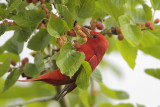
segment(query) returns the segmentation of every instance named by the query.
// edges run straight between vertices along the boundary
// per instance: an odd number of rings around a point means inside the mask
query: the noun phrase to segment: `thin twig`
[[[24,105],[31,103],[38,102],[43,102],[53,100],[55,99],[55,96],[47,96],[49,97],[45,97],[37,98],[24,102],[17,104],[6,106],[3,107],[16,107]]]

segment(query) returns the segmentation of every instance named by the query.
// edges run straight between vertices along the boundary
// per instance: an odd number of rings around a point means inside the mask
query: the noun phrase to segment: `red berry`
[[[152,30],[154,30],[154,26],[152,25],[151,25],[148,27]]]
[[[5,19],[3,22],[4,23],[8,23],[8,20]]]
[[[96,25],[97,29],[102,30],[104,29],[104,25],[100,22],[99,21]]]
[[[95,30],[96,26],[96,24],[94,22],[91,26],[91,30]]]
[[[32,3],[32,0],[27,0],[27,3]]]
[[[57,38],[57,43],[61,46],[63,46],[63,41],[59,38]]]
[[[121,27],[118,27],[116,30],[117,34],[120,34],[121,32]]]
[[[155,19],[154,23],[156,24],[160,22],[160,19],[156,18],[158,19]]]
[[[13,26],[15,24],[12,22],[8,22],[9,26]]]
[[[76,37],[76,33],[71,29],[70,31],[67,31],[67,35],[74,37]]]
[[[68,40],[67,39],[66,36],[61,36],[60,38],[64,41]]]
[[[77,33],[83,38],[87,37],[87,35],[83,32],[81,31],[83,30],[78,30]]]
[[[58,17],[55,13],[54,16],[54,18],[57,18]]]
[[[98,20],[94,19],[92,21],[91,19],[90,25],[95,24],[98,22],[96,21]]]
[[[123,34],[119,34],[118,37],[119,40],[123,40],[124,38]]]
[[[30,60],[28,58],[24,58],[22,61],[22,66],[23,66]]]
[[[112,34],[116,34],[116,28],[115,27],[111,27],[111,30]]]
[[[80,43],[76,42],[74,45],[75,48],[78,49],[81,47]]]
[[[148,26],[152,25],[151,21],[147,21],[145,24],[146,27],[150,27]]]
[[[16,66],[17,62],[15,60],[11,60],[11,65]]]

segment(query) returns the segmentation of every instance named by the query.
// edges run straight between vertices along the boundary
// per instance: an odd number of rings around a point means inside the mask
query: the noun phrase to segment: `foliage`
[[[97,107],[133,107],[132,102],[126,103],[127,104],[121,103],[116,105],[107,99],[124,100],[129,99],[129,95],[125,92],[110,89],[103,84],[103,80],[100,72],[97,68],[92,74],[90,64],[85,61],[85,56],[83,52],[77,52],[76,47],[74,42],[77,41],[82,44],[86,41],[82,34],[83,33],[76,32],[75,23],[82,26],[86,25],[86,21],[91,21],[90,26],[92,30],[96,30],[93,21],[99,22],[103,23],[100,27],[103,27],[103,24],[105,25],[105,29],[99,29],[102,34],[106,37],[110,45],[109,49],[105,54],[112,54],[113,51],[119,52],[122,56],[130,68],[133,70],[136,64],[135,61],[139,50],[160,60],[160,27],[159,23],[160,19],[158,19],[158,22],[155,21],[153,12],[160,10],[160,0],[150,0],[152,8],[150,7],[142,0],[6,0],[6,3],[0,3],[0,36],[9,31],[14,31],[13,36],[0,47],[0,78],[0,90],[4,93],[0,93],[0,106],[3,106],[16,99],[21,98],[22,100],[26,100],[38,97],[53,95],[56,93],[54,87],[37,82],[33,83],[26,87],[22,85],[14,85],[20,76],[27,78],[36,77],[46,72],[49,72],[55,68],[48,67],[52,61],[60,68],[62,74],[72,77],[79,71],[81,71],[77,78],[76,83],[78,88],[68,95],[70,107],[89,107],[94,105]],[[20,56],[25,46],[24,44],[27,44],[27,48],[33,50],[32,55],[34,59],[34,63],[26,62],[24,66]],[[96,89],[90,92],[88,89],[90,82],[89,81],[90,77],[97,81],[98,85],[100,86],[100,90]],[[145,72],[154,77],[160,79],[160,69],[146,69]],[[47,106],[50,102],[43,102],[41,103],[35,103],[27,105],[27,107],[40,106]],[[115,67],[102,61],[101,65],[104,65],[112,69],[116,72],[120,72]],[[67,34],[71,29],[76,35]],[[15,60],[18,64],[15,66],[10,63]],[[58,13],[53,13],[53,6]],[[59,52],[58,48],[61,48]],[[54,103],[58,103],[56,100]],[[139,107],[142,105],[136,105]],[[74,37],[78,35],[81,36]]]

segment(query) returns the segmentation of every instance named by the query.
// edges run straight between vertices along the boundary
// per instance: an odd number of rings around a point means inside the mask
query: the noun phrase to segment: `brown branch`
[[[6,106],[4,107],[15,107],[24,105],[36,102],[43,102],[53,100],[55,100],[55,96],[47,96],[49,97],[45,97],[37,98],[24,102],[17,104]]]

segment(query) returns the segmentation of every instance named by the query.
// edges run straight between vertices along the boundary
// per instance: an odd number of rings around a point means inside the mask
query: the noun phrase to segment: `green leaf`
[[[102,81],[102,77],[101,72],[97,69],[95,69],[91,75],[91,77],[97,81],[97,82],[101,83]]]
[[[0,66],[0,77],[3,76],[7,71],[8,73],[8,71],[10,67],[11,60],[11,56],[8,56],[2,65],[1,63]]]
[[[151,3],[153,8],[155,9],[153,10],[160,10],[160,1],[158,0],[150,0]]]
[[[8,27],[8,23],[3,24],[5,25],[0,24],[0,36],[4,34]]]
[[[122,41],[117,40],[116,44],[117,42],[117,46],[122,56],[131,68],[134,69],[135,65],[135,62],[137,54],[137,48],[132,46],[133,45],[130,45],[125,39]]]
[[[51,14],[48,25],[47,26],[47,30],[50,35],[57,38],[61,36],[59,35],[63,35],[66,30],[68,29],[68,27],[65,21],[59,18],[55,18],[54,20],[53,14]]]
[[[121,28],[123,34],[125,39],[131,44],[134,46],[137,46],[141,40],[142,38],[142,34],[140,28],[138,26],[130,24],[130,20],[131,21],[129,17],[127,15],[123,15],[119,17],[119,20]]]
[[[1,54],[0,55],[0,62],[4,62],[8,56],[11,56],[11,59],[17,61],[17,62],[21,60],[20,59],[19,55],[11,53],[3,53]]]
[[[74,72],[77,72],[79,68],[80,67],[82,62],[84,61],[85,57],[84,53],[82,52],[77,52],[74,50],[72,50],[72,45],[68,43],[68,44],[63,45],[60,51],[60,54],[56,62],[57,65],[60,69],[62,74],[64,74],[71,77],[76,73]]]
[[[117,105],[113,105],[108,103],[106,104],[102,104],[98,107],[135,107],[131,104],[127,104],[121,103]]]
[[[160,69],[146,69],[145,72],[146,73],[151,76],[156,77],[154,78],[160,79]]]
[[[82,67],[80,73],[77,78],[76,81],[76,85],[81,89],[87,89],[89,86],[89,82],[90,76],[92,72],[92,70],[89,63],[85,61],[82,63]]]
[[[83,18],[91,17],[94,12],[95,6],[95,0],[80,0],[80,2],[79,6],[76,7],[76,12],[78,17]]]
[[[42,50],[43,51],[45,47],[49,44],[51,37],[48,33],[46,29],[41,29],[29,42],[27,47],[33,50],[37,51]]]
[[[22,52],[23,48],[24,42],[21,42],[17,41],[17,35],[15,35],[5,43],[2,47],[3,49],[8,51],[12,53],[19,54]]]
[[[26,76],[33,77],[33,76],[38,74],[39,72],[35,64],[30,63],[26,63],[24,67],[24,72]]]
[[[112,0],[99,0],[99,2],[98,0],[99,4],[103,10],[113,17],[117,20],[118,20],[118,17],[124,13],[124,10],[122,6],[120,6],[120,7],[115,4]],[[120,10],[122,11],[119,11]]]
[[[42,71],[43,71],[44,67],[43,56],[42,52],[41,54],[37,54],[35,57],[34,64],[30,63],[26,63],[24,67],[24,71],[25,75],[30,76],[28,77],[32,77],[38,74]]]
[[[60,15],[63,16],[64,19],[70,29],[73,28],[74,19],[73,18],[71,13],[66,6],[62,5],[56,5],[56,6],[58,9]]]
[[[12,18],[15,22],[17,24],[23,27],[29,27],[33,25],[39,24],[42,20],[44,17],[45,19],[45,15],[46,16],[44,11],[42,10],[26,10],[24,11],[23,11],[19,13],[18,14],[18,15],[12,17],[11,20]]]
[[[89,102],[89,98],[88,100],[89,95],[88,90],[81,90],[79,89],[78,97],[80,98],[84,106],[85,107],[90,107]]]
[[[25,27],[20,28],[22,29],[16,29],[14,35],[17,35],[18,36],[17,39],[19,42],[27,41],[28,39],[37,27],[37,25],[33,25],[35,26]]]
[[[112,90],[106,87],[105,85],[101,84],[100,83],[101,91],[105,93],[105,95],[106,95],[111,98],[114,99],[120,100],[124,100],[129,98],[129,96],[126,92],[122,91]]]
[[[107,18],[104,22],[104,23],[106,27],[106,29],[111,29],[113,27],[118,27],[118,23],[116,21],[113,17],[111,17]]]
[[[143,4],[143,9],[145,13],[145,16],[147,21],[151,21],[152,19],[152,11],[150,7],[146,4]]]
[[[20,69],[16,69],[16,70],[11,72],[7,78],[5,82],[5,84],[2,92],[6,91],[8,89],[13,85],[15,84],[15,83],[18,79],[21,73],[21,70]]]
[[[22,0],[14,0],[14,2],[12,2],[12,4],[8,7],[7,11],[7,15],[8,14],[14,10],[15,9],[21,4]]]

